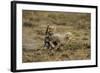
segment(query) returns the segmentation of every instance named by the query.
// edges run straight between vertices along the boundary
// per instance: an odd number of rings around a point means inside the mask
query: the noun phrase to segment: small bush
[[[76,42],[71,42],[67,44],[64,46],[64,48],[72,50],[81,49],[82,47],[82,43]]]
[[[28,27],[32,27],[32,23],[26,22],[25,23],[24,21],[23,26]]]

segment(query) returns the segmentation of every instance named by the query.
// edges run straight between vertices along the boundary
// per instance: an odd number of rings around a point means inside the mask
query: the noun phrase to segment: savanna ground
[[[22,61],[23,63],[32,62],[37,62],[54,61],[77,60],[86,60],[91,58],[91,52],[90,37],[90,28],[91,30],[90,23],[91,15],[88,13],[80,13],[64,12],[53,12],[43,11],[39,11],[23,10],[23,17],[22,38],[22,47],[23,45],[22,52]],[[66,32],[70,32],[74,35],[72,35],[72,39],[65,45],[64,46],[63,50],[56,50],[52,51],[55,53],[52,53],[50,49],[45,49],[43,48],[44,42],[45,33],[47,26],[47,24],[54,25],[56,26],[56,32],[62,34]]]

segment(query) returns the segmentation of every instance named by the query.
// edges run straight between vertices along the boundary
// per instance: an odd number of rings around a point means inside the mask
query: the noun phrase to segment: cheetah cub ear
[[[56,26],[53,26],[53,30],[55,34],[56,31]]]

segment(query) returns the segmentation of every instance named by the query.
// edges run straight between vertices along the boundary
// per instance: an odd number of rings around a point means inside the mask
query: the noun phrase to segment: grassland
[[[37,62],[54,61],[77,60],[86,60],[91,58],[91,51],[90,38],[91,38],[90,34],[91,34],[90,30],[91,28],[90,24],[91,15],[88,13],[80,13],[64,12],[53,12],[43,11],[39,11],[23,10],[23,16],[22,24],[23,22],[22,33],[22,47],[23,45],[22,52],[22,61],[23,63],[32,62]],[[45,32],[47,25],[48,24],[57,26],[56,27],[56,32],[62,34],[66,32],[71,32],[73,35],[71,40],[65,45],[63,50],[52,50],[43,48],[44,42]]]

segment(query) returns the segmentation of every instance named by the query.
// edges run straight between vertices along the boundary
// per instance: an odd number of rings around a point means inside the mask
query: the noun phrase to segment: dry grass
[[[71,13],[65,12],[67,13],[61,12],[49,12],[37,11],[33,11],[23,10],[23,22],[22,39],[22,43],[23,47],[22,52],[22,59],[23,63],[32,62],[37,62],[52,61],[56,61],[73,60],[83,60],[90,59],[91,53],[90,36],[90,18],[91,18],[89,13]],[[43,48],[44,42],[45,32],[47,25],[48,24],[55,25],[57,29],[56,32],[59,33],[71,32],[73,34],[73,38],[67,43],[62,47],[64,47],[61,51],[60,49],[54,50],[54,49],[52,50]]]

